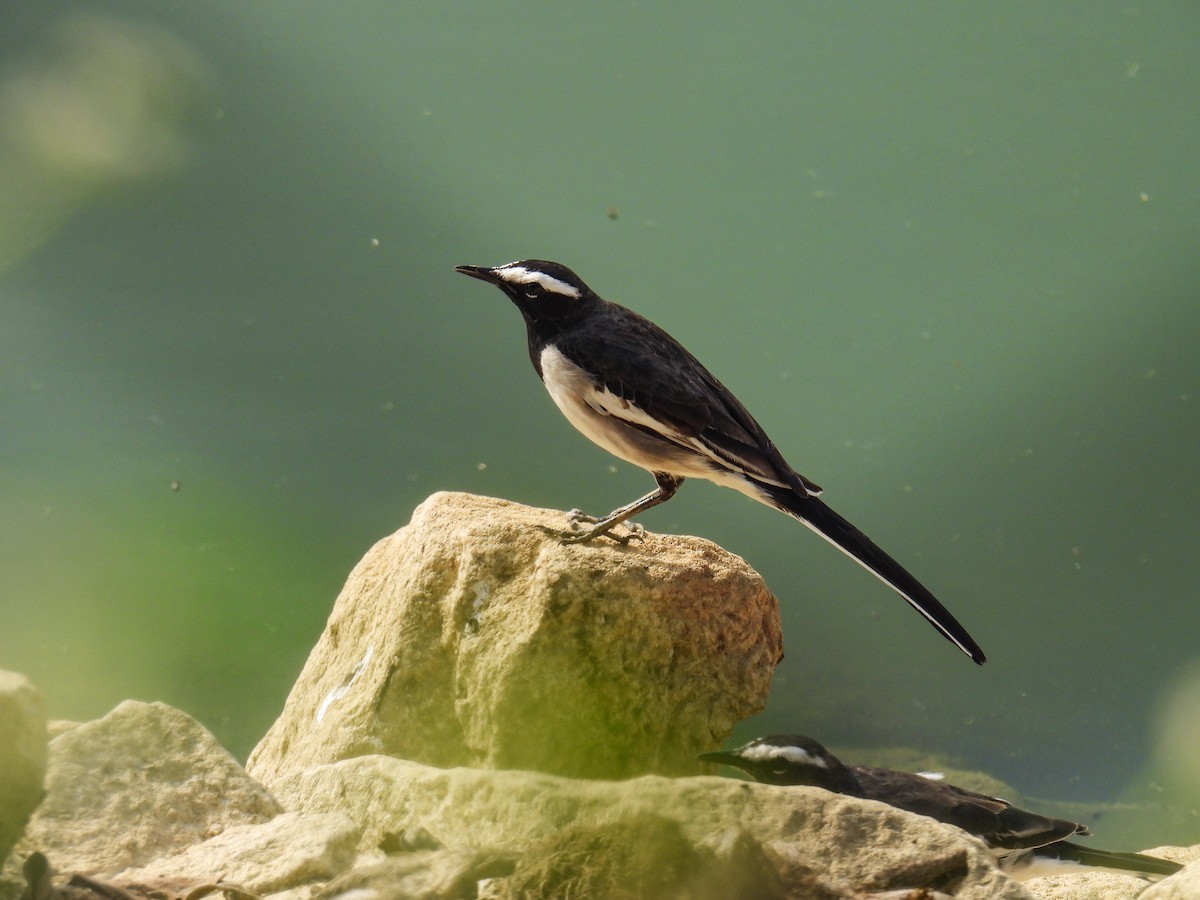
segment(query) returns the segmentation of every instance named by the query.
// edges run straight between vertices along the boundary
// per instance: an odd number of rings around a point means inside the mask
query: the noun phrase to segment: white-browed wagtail
[[[1019,880],[1068,873],[1073,869],[1101,869],[1156,880],[1182,869],[1180,864],[1143,854],[1103,851],[1068,842],[1068,838],[1091,834],[1085,825],[1062,819],[1050,818],[1015,808],[1006,801],[944,783],[934,774],[918,774],[884,768],[861,766],[847,767],[814,739],[797,735],[774,735],[756,739],[735,750],[701,753],[699,760],[738,768],[760,782],[777,785],[808,785],[859,798],[878,801],[955,826],[982,840],[991,850],[1001,868]]]
[[[598,296],[574,272],[560,264],[542,260],[522,260],[495,267],[460,265],[455,270],[499,287],[519,309],[526,321],[530,359],[556,405],[576,429],[613,455],[653,473],[658,489],[598,519],[572,510],[572,525],[578,528],[563,538],[576,543],[600,537],[630,518],[670,499],[687,477],[703,478],[731,488],[798,519],[885,582],[976,663],[983,664],[986,656],[965,629],[921,583],[866,536],[819,499],[821,488],[795,471],[739,400],[678,342],[647,318]]]

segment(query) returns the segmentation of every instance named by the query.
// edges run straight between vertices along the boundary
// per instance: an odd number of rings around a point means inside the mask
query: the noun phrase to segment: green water
[[[794,522],[735,493],[697,482],[643,521],[652,530],[699,533],[748,558],[781,598],[787,645],[767,709],[736,736],[797,729],[836,747],[909,747],[951,755],[1046,800],[1132,805],[1093,822],[1100,846],[1200,842],[1198,542],[1200,415],[1200,114],[1200,5],[1156,3],[760,3],[705,11],[693,5],[96,0],[27,4],[4,12],[0,53],[0,666],[29,673],[60,717],[93,718],[127,697],[164,700],[193,713],[243,756],[274,718],[351,565],[432,491],[452,488],[601,513],[651,488],[650,478],[591,447],[555,411],[528,364],[520,318],[500,295],[453,274],[452,265],[540,257],[566,262],[604,295],[652,317],[692,349],[747,404],[796,468],[826,487],[826,500],[913,569],[972,631],[991,658],[977,670],[896,597]]]

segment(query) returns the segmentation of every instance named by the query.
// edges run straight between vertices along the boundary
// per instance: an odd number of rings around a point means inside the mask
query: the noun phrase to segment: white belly
[[[667,433],[664,426],[633,405],[603,388],[597,389],[590,374],[578,367],[551,345],[543,350],[540,357],[543,381],[553,401],[570,423],[594,443],[621,459],[651,472],[662,472],[684,478],[700,478],[733,488],[761,502],[766,502],[754,483],[741,474],[716,465],[709,456],[690,446],[687,438]]]

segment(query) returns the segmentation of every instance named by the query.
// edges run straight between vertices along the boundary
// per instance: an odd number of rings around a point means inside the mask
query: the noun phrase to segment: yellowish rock
[[[686,774],[699,772],[694,754],[720,744],[736,722],[763,708],[782,643],[777,601],[746,561],[701,538],[652,534],[623,546],[605,538],[585,545],[563,544],[557,536],[566,526],[565,514],[475,495],[438,492],[415,509],[411,523],[375,545],[352,572],[275,725],[252,753],[246,768],[266,784],[311,766],[377,752],[437,765],[527,769],[580,777],[625,777],[647,773]]]

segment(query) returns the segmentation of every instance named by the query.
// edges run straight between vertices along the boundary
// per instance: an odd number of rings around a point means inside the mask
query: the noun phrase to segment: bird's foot
[[[563,543],[585,543],[600,537],[606,537],[622,545],[628,545],[631,540],[645,540],[645,529],[639,523],[627,523],[628,532],[620,535],[613,534],[613,529],[622,524],[621,520],[612,521],[611,517],[599,518],[584,513],[578,509],[573,509],[566,514],[572,530],[560,534],[560,538]],[[593,526],[585,529],[584,525]]]
[[[568,511],[566,515],[568,522],[572,529],[578,529],[584,524],[594,524],[600,522],[601,518],[584,513],[581,509],[575,508]]]

